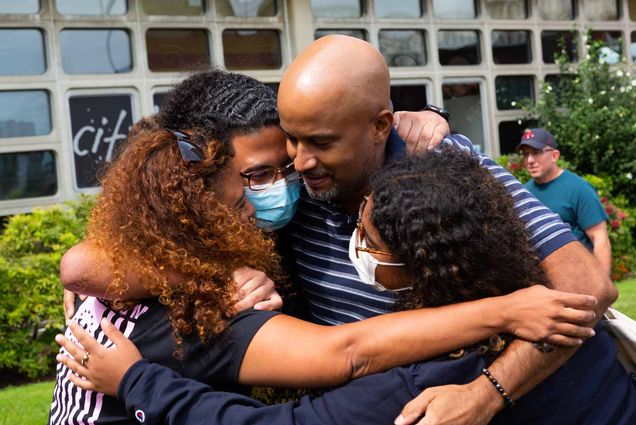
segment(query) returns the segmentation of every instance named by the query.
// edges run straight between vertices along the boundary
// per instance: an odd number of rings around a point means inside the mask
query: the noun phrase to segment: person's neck
[[[540,178],[535,178],[536,183],[541,184],[546,184],[554,180],[560,176],[562,174],[564,170],[558,167],[556,167],[548,173],[544,177]]]

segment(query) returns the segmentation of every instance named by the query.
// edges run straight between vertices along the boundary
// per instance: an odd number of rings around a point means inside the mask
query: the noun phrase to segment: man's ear
[[[556,148],[553,152],[553,158],[555,162],[556,163],[560,157],[560,151],[557,149]]]
[[[374,140],[376,144],[381,143],[385,143],[388,137],[390,132],[393,125],[393,114],[390,110],[386,109],[378,113],[374,119]]]

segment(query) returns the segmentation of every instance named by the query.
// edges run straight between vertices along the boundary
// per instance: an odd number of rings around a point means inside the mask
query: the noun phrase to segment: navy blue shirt
[[[198,382],[183,378],[170,369],[141,360],[131,367],[119,385],[118,398],[124,402],[129,413],[143,420],[145,424],[194,425],[247,425],[274,424],[281,425],[304,424],[391,424],[404,405],[428,387],[450,384],[464,384],[473,381],[491,361],[474,351],[459,359],[439,359],[364,377],[314,399],[306,397],[297,402],[268,406],[241,395],[215,391],[210,387]],[[616,359],[616,347],[601,324],[596,326],[597,335],[586,342],[573,357],[551,376],[518,401],[515,406],[504,410],[494,417],[492,424],[617,425],[636,425],[636,385]]]

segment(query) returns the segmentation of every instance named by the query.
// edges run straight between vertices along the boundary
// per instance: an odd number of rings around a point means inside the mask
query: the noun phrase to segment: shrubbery
[[[612,196],[613,188],[612,179],[608,177],[604,178],[588,174],[582,175],[596,190],[608,216],[608,234],[612,247],[612,267],[611,276],[613,280],[621,280],[636,272],[636,241],[634,237],[636,230],[636,210],[631,208],[626,197],[622,195]],[[523,165],[522,157],[516,154],[500,156],[498,163],[506,168],[524,184],[530,179],[530,175]],[[562,168],[576,172],[573,165],[560,159],[558,165]]]
[[[632,205],[636,204],[636,76],[632,74],[623,57],[621,64],[611,66],[606,62],[604,53],[607,49],[601,41],[595,41],[587,44],[588,54],[578,63],[568,63],[566,56],[562,54],[556,58],[560,68],[560,76],[555,84],[544,83],[537,102],[533,104],[526,104],[524,108],[532,118],[538,120],[539,126],[547,129],[555,136],[564,157],[575,166],[579,174],[590,174],[604,178],[611,178],[614,195],[623,195]],[[590,38],[589,34],[583,39],[587,42]]]
[[[0,369],[13,369],[32,378],[50,373],[55,362],[54,355],[58,348],[52,337],[64,327],[62,299],[62,288],[59,281],[59,265],[62,254],[83,238],[86,222],[93,203],[93,198],[83,197],[78,201],[44,210],[36,209],[30,214],[23,214],[10,217],[0,237],[0,322]]]

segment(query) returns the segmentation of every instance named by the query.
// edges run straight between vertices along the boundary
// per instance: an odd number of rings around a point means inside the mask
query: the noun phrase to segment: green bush
[[[622,280],[636,272],[636,242],[633,237],[636,232],[636,210],[630,207],[628,199],[622,195],[612,196],[613,190],[613,180],[609,177],[604,178],[589,174],[582,176],[595,188],[608,216],[608,234],[612,247],[612,267],[611,276],[613,280]],[[522,157],[516,153],[509,155],[504,155],[497,159],[498,163],[509,170],[517,179],[524,183],[530,180],[530,176],[522,161]],[[559,159],[558,165],[562,168],[574,171],[573,166],[567,162]]]
[[[0,237],[0,301],[0,369],[12,369],[34,378],[51,372],[57,347],[52,337],[64,327],[62,299],[62,288],[59,281],[59,265],[62,254],[83,238],[86,222],[93,203],[93,198],[83,197],[77,202],[71,202],[48,209],[36,209],[30,214],[15,215],[9,218]]]
[[[556,56],[561,71],[556,83],[544,83],[536,104],[525,103],[524,107],[530,118],[538,120],[539,126],[548,129],[556,138],[559,144],[559,149],[567,160],[574,164],[579,174],[590,174],[604,178],[612,178],[614,195],[622,195],[628,199],[632,205],[636,205],[636,107],[636,80],[623,58],[620,64],[610,66],[604,59],[604,50],[608,49],[599,41],[590,42],[589,32],[584,38],[588,53],[579,63],[568,63],[564,54]]]

